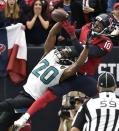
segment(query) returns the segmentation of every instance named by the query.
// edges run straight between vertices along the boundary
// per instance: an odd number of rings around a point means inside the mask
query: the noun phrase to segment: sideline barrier
[[[60,104],[61,100],[58,100],[48,105],[47,107],[36,114],[34,116],[32,119],[33,120],[32,127],[32,131],[57,131],[58,126],[59,122],[58,124],[59,121],[57,113],[60,107]],[[110,54],[109,54],[105,57],[104,58],[98,69],[98,70],[95,76],[97,78],[99,74],[103,72],[104,71],[111,71],[109,72],[114,73],[114,75],[116,78],[116,80],[119,87],[119,55],[118,57],[119,51],[119,47],[114,47],[114,48]],[[22,90],[21,86],[26,82],[21,83],[19,86],[15,87],[8,78],[0,78],[0,99],[1,101],[7,98],[16,96],[20,90]],[[40,59],[43,53],[43,48],[37,47],[28,47],[28,57],[27,66],[28,74],[37,63]]]

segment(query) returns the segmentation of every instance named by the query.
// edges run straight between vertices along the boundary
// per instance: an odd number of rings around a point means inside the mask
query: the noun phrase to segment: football
[[[60,8],[53,10],[51,14],[52,19],[57,22],[59,22],[65,20],[69,17],[69,15],[64,9]]]

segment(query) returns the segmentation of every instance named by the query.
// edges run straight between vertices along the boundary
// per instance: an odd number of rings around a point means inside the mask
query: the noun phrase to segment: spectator
[[[17,2],[23,12],[24,14],[25,12],[25,16],[31,9],[31,7],[33,3],[33,0],[17,0]]]
[[[2,11],[5,7],[5,1],[1,0],[0,3],[0,11]]]
[[[119,11],[118,13],[119,9],[119,2],[118,2],[114,4],[113,7],[112,14],[115,20],[115,22],[119,22]]]
[[[107,0],[107,7],[106,11],[109,13],[111,13],[113,9],[113,6],[116,1],[117,0]]]
[[[84,16],[86,23],[89,23],[92,19],[92,14],[95,12],[96,2],[95,0],[83,0],[82,4],[82,8],[83,10]]]
[[[20,23],[24,24],[24,20],[22,16],[22,13],[18,5],[16,0],[7,0],[7,2],[6,2],[4,10],[1,12],[0,13],[0,27],[4,27],[9,26],[12,24],[15,24]],[[25,27],[23,24],[23,29],[25,29]]]
[[[48,13],[48,17],[49,17],[50,23],[51,24],[51,28],[56,22],[53,21],[53,23],[52,23],[51,13],[55,9],[55,6],[56,6],[63,1],[62,0],[47,0],[48,6],[47,6],[47,13]],[[53,24],[53,23],[55,23]]]
[[[74,120],[73,125],[71,131],[81,131],[85,129],[85,131],[90,131],[88,130],[95,131],[117,131],[119,128],[119,123],[118,125],[119,117],[119,99],[114,92],[117,86],[114,78],[112,74],[108,72],[104,72],[106,73],[102,73],[98,78],[97,89],[98,87],[99,93],[99,94],[93,98],[89,99],[89,101],[88,101],[82,105],[82,107],[78,112],[75,119]]]
[[[107,0],[96,0],[96,7],[95,16],[96,16],[102,13],[108,13],[106,12],[107,6]]]
[[[44,2],[45,1],[40,0],[36,0],[33,4],[32,6],[31,13],[30,11],[26,19],[26,28],[27,26],[26,33],[26,39],[29,46],[39,46],[39,48],[42,44],[42,47],[48,34],[49,21],[46,13],[46,6]]]
[[[21,3],[24,1],[25,4],[31,6],[32,5],[34,0],[18,0],[18,4],[19,3],[23,4]],[[21,4],[21,6],[22,6],[22,5]]]
[[[87,18],[87,22],[89,22],[97,16],[102,13],[106,13],[107,4],[107,0],[83,0],[83,9],[85,18]]]
[[[52,2],[52,4],[50,4],[54,7],[51,7],[55,9],[56,8],[62,8],[67,12],[70,14],[69,21],[71,21],[71,23],[75,23],[76,24],[76,28],[80,29],[85,23],[83,15],[82,4],[82,2],[78,0],[60,0],[60,2],[57,0],[52,0],[57,2]],[[79,13],[76,12],[81,12]]]
[[[112,24],[110,28],[111,35],[113,35],[113,37],[111,38],[115,46],[118,46],[119,44],[119,2],[118,2],[114,4],[113,7],[112,13],[110,13],[110,16],[112,20],[111,19],[112,23]]]

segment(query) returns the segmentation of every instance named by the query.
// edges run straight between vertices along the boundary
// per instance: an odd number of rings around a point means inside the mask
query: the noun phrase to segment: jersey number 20
[[[49,66],[49,62],[45,59],[43,60],[39,63],[39,64],[43,63],[44,64],[31,72],[38,78],[39,77],[41,81],[45,84],[49,84],[59,73],[57,69],[55,67],[51,66]],[[44,71],[41,75],[40,71],[44,69],[47,69],[45,70]]]

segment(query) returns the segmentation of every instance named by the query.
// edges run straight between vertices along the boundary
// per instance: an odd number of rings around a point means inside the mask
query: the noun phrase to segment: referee
[[[90,99],[86,102],[83,105],[79,110],[75,117],[74,122],[73,120],[71,131],[119,131],[119,97],[116,96],[114,92],[117,86],[114,78],[112,74],[108,72],[105,72],[100,75],[98,79],[98,83],[97,86],[99,90],[99,94],[95,97]]]

